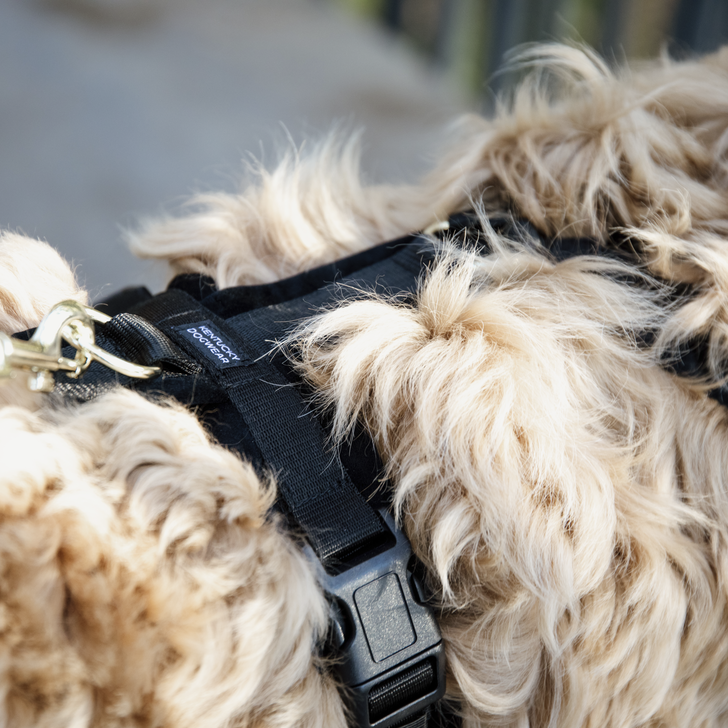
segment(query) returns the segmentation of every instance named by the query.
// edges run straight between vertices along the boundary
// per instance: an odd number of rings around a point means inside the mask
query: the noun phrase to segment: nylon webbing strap
[[[282,337],[298,323],[339,298],[341,285],[396,292],[414,290],[422,265],[422,256],[430,253],[416,242],[405,245],[385,262],[371,265],[336,283],[282,304],[260,308],[223,320],[182,291],[171,290],[144,304],[137,312],[167,334],[200,364],[225,392],[245,420],[265,460],[278,476],[280,494],[288,511],[303,529],[324,566],[332,569],[389,539],[389,532],[373,509],[368,506],[342,466],[337,455],[326,448],[324,434],[317,420],[311,415],[297,390],[267,358],[273,341]]]
[[[280,495],[287,509],[304,530],[313,548],[324,565],[332,568],[375,546],[390,535],[378,516],[365,502],[342,467],[336,455],[326,451],[324,434],[316,419],[310,415],[299,393],[276,368],[258,354],[263,341],[244,340],[233,328],[185,293],[171,289],[144,305],[136,311],[172,338],[178,346],[199,363],[226,393],[247,424],[267,464],[277,476]]]
[[[219,401],[220,394],[217,385],[206,376],[202,368],[182,351],[166,336],[146,320],[136,315],[124,312],[116,315],[107,324],[97,327],[95,341],[101,348],[113,354],[137,363],[162,368],[162,373],[156,378],[149,380],[132,379],[110,369],[98,362],[92,362],[85,374],[80,379],[58,378],[56,382],[55,394],[81,401],[89,401],[119,386],[153,394],[160,394],[174,397],[187,406],[192,406]],[[72,346],[65,346],[62,355],[72,358],[76,353]]]
[[[294,328],[296,324],[318,313],[344,297],[341,291],[346,291],[346,302],[354,300],[357,290],[372,291],[381,294],[415,293],[419,275],[423,268],[423,260],[429,259],[432,254],[431,246],[418,245],[416,241],[402,247],[400,251],[383,262],[372,265],[359,271],[355,274],[297,299],[280,304],[259,308],[227,319],[227,323],[251,342],[258,342],[257,356],[263,355],[270,350],[273,342],[282,338]]]

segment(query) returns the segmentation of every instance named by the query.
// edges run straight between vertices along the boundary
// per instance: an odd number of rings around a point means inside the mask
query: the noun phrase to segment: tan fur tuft
[[[68,264],[49,244],[8,232],[0,232],[0,331],[10,335],[36,327],[51,307],[62,300],[73,299],[85,305],[88,301],[87,292],[79,287]],[[41,404],[41,395],[29,392],[26,386],[26,376],[20,373],[16,379],[0,381],[0,407],[8,405],[18,405],[32,410]]]
[[[327,608],[304,557],[265,515],[274,495],[273,485],[260,482],[249,465],[211,443],[192,416],[178,407],[156,405],[128,392],[116,392],[77,409],[57,411],[50,421],[9,407],[0,412],[0,442],[3,464],[0,510],[0,648],[5,656],[0,681],[3,696],[2,723],[15,726],[101,725],[200,726],[344,726],[342,707],[333,684],[316,669],[315,644],[327,626]]]
[[[132,249],[140,256],[166,258],[171,262],[173,273],[196,272],[212,276],[219,287],[272,282],[365,249],[380,241],[420,227],[430,220],[429,213],[418,208],[398,206],[399,194],[395,187],[365,188],[360,180],[359,165],[360,150],[357,136],[345,142],[335,133],[309,150],[289,150],[272,172],[257,165],[251,170],[256,181],[239,195],[218,193],[198,196],[192,203],[198,211],[179,219],[166,219],[148,224],[138,233],[129,236]]]
[[[371,431],[395,486],[395,504],[419,556],[428,566],[440,599],[454,694],[463,697],[468,725],[636,726],[653,719],[659,725],[708,725],[723,709],[727,680],[704,684],[704,665],[728,659],[728,641],[713,642],[710,635],[723,624],[728,585],[723,575],[728,554],[724,544],[706,538],[727,506],[722,486],[728,463],[722,443],[728,434],[728,417],[720,407],[692,394],[650,362],[635,344],[636,333],[658,325],[664,313],[650,294],[625,287],[610,278],[624,272],[620,265],[583,257],[556,265],[525,247],[502,248],[490,258],[448,251],[425,281],[414,307],[375,298],[343,305],[308,322],[295,339],[301,370],[333,412],[337,436],[344,437],[359,417]],[[709,470],[696,479],[685,474],[700,462]],[[693,636],[685,627],[700,612]],[[694,649],[685,654],[685,643],[693,637]]]
[[[87,293],[79,287],[67,262],[52,248],[46,243],[4,231],[0,236],[0,331],[10,334],[34,328],[53,305],[64,299],[71,299],[87,304]]]

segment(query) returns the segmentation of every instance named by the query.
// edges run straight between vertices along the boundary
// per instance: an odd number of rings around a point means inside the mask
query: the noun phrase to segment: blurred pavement
[[[364,130],[364,170],[375,181],[409,181],[428,167],[448,121],[467,110],[462,99],[417,56],[379,30],[320,0],[1,0],[0,5],[0,227],[47,240],[72,262],[95,300],[125,285],[143,283],[158,291],[167,277],[161,264],[134,260],[121,241],[121,229],[164,210],[175,210],[191,193],[218,189],[235,190],[242,176],[243,161],[252,155],[271,163],[289,135],[296,141],[323,134],[337,122]]]

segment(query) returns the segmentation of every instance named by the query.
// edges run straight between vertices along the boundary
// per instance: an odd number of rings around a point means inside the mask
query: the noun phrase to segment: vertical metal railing
[[[422,53],[449,73],[475,98],[486,104],[503,85],[504,79],[500,72],[510,50],[525,43],[561,40],[583,42],[595,48],[609,60],[655,56],[664,48],[677,55],[709,52],[728,42],[728,0],[358,0],[359,10],[377,18],[391,30],[407,39]],[[353,0],[337,0],[351,4]]]

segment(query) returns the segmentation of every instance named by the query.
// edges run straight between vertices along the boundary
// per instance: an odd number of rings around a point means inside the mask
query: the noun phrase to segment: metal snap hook
[[[20,340],[0,332],[0,380],[14,378],[19,370],[28,372],[27,386],[31,391],[48,392],[53,390],[55,382],[54,373],[63,370],[70,378],[77,378],[83,375],[93,361],[98,361],[109,368],[130,377],[148,379],[161,373],[160,368],[139,365],[116,356],[96,345],[94,323],[105,323],[111,320],[107,315],[71,300],[57,303],[43,319],[29,341]],[[73,359],[62,356],[62,348],[64,340],[78,351]]]

